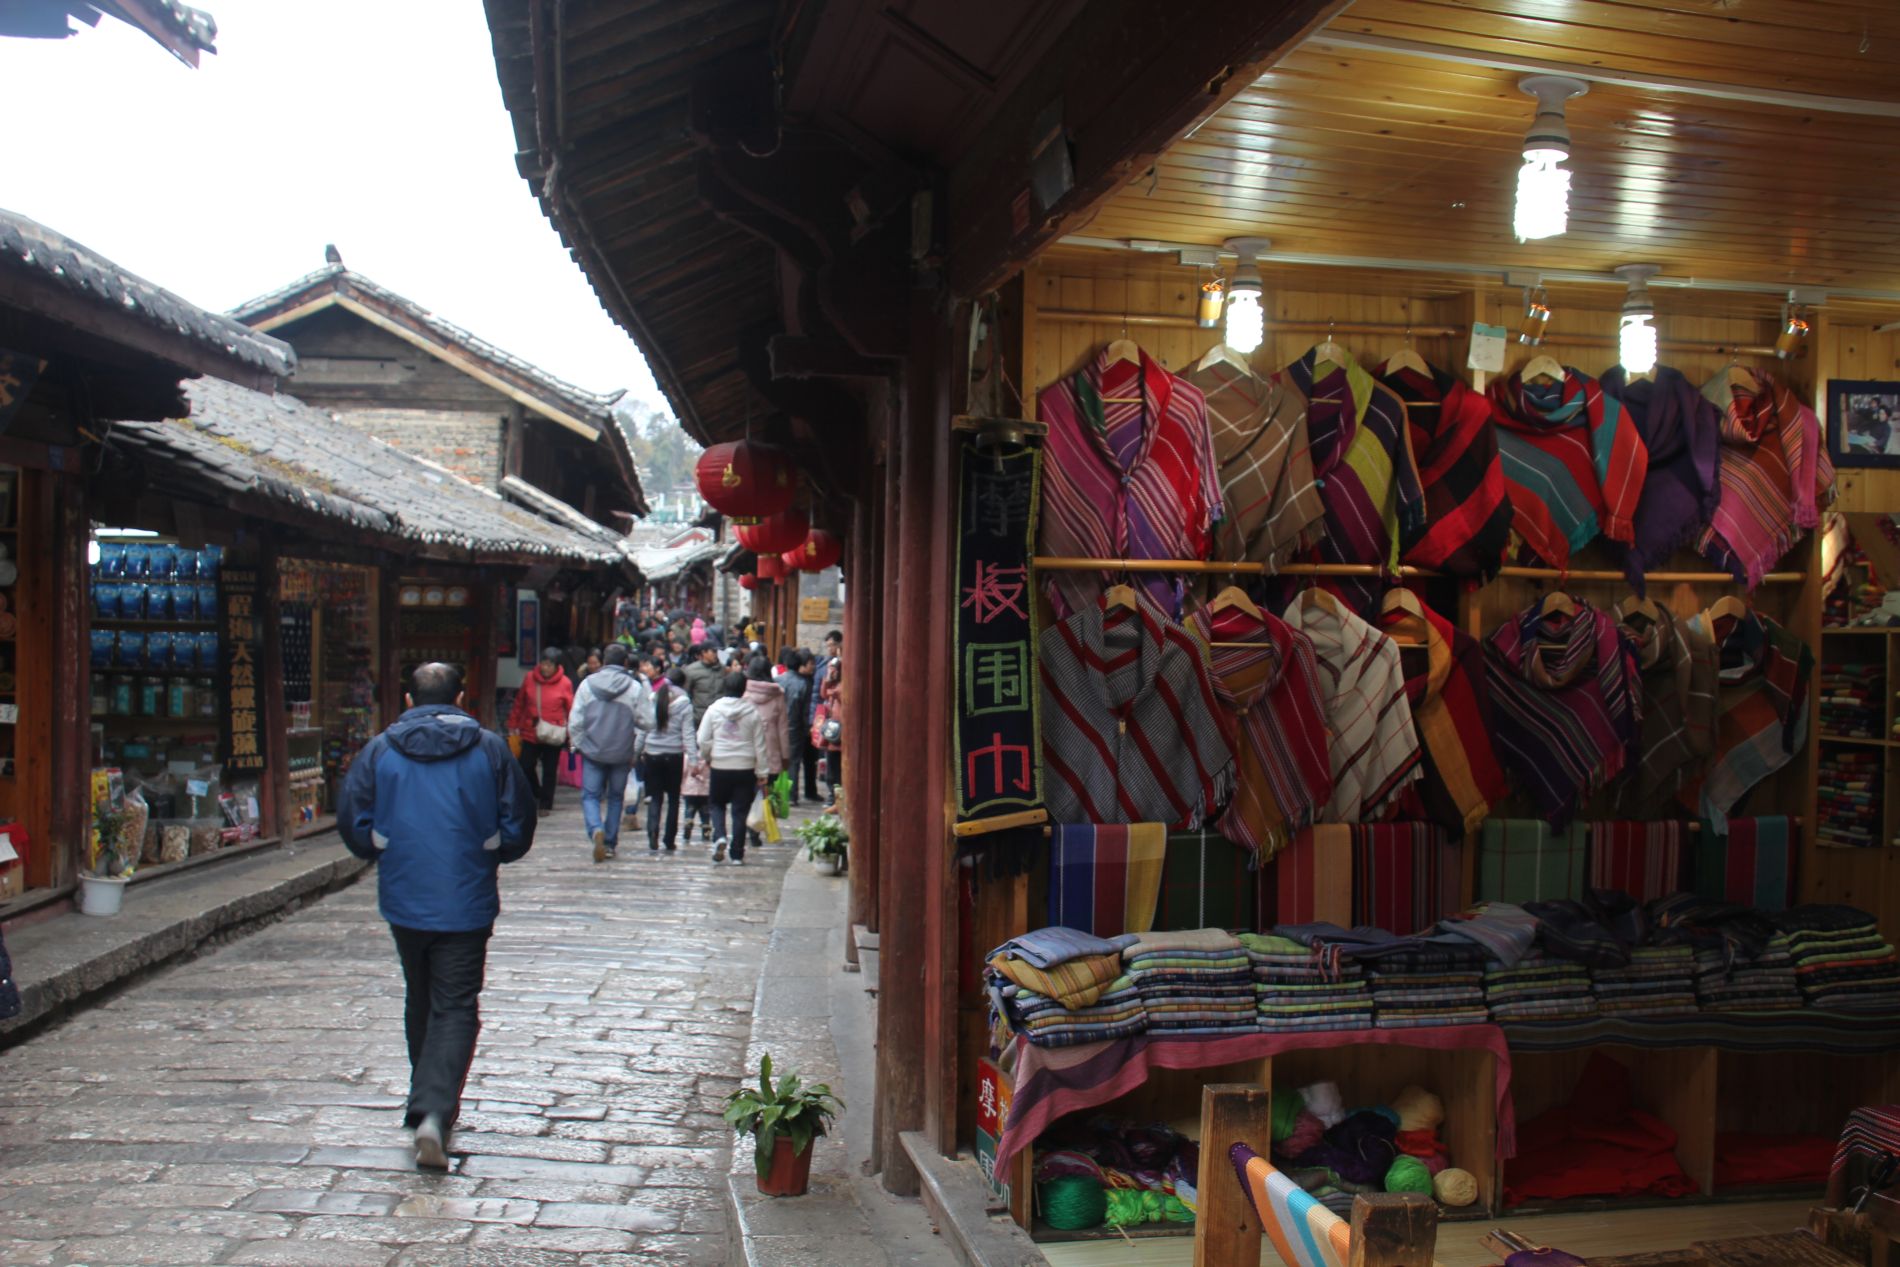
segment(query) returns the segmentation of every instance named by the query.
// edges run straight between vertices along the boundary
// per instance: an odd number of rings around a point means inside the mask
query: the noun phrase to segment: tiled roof
[[[479,557],[537,557],[580,565],[606,566],[626,563],[626,553],[613,542],[552,522],[429,463],[356,431],[324,412],[286,395],[270,396],[217,380],[203,379],[186,384],[192,417],[168,422],[116,424],[111,441],[184,484],[226,494],[252,494],[430,549],[468,551]]]
[[[295,367],[295,355],[288,345],[221,314],[207,311],[126,271],[97,253],[26,217],[0,209],[0,272],[18,271],[70,293],[74,297],[104,309],[132,314],[144,324],[186,339],[209,351],[278,378],[287,377]]]
[[[699,563],[719,557],[727,548],[717,541],[698,541],[675,547],[650,547],[639,551],[635,559],[643,576],[649,582],[665,581]]]

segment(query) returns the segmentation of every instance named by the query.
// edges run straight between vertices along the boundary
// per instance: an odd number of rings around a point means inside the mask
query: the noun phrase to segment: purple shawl
[[[1634,544],[1625,553],[1626,570],[1637,594],[1645,593],[1644,572],[1664,563],[1678,547],[1690,545],[1715,513],[1721,496],[1718,477],[1721,413],[1677,369],[1658,365],[1653,379],[1628,380],[1620,364],[1605,372],[1598,381],[1605,393],[1618,399],[1633,422],[1648,452],[1648,470],[1634,518]]]

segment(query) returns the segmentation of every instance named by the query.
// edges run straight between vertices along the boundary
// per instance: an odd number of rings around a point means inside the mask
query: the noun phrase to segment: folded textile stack
[[[1132,978],[1124,974],[1108,984],[1092,1006],[1069,1007],[1060,1002],[1010,984],[1001,990],[1014,1028],[1035,1045],[1046,1047],[1070,1046],[1145,1033],[1148,1020]]]
[[[1237,938],[1220,929],[1143,934],[1125,951],[1122,959],[1141,999],[1151,1033],[1224,1033],[1257,1028],[1254,975],[1247,950]]]
[[[1422,942],[1401,952],[1382,954],[1366,966],[1375,1012],[1375,1025],[1380,1028],[1409,1028],[1486,1023],[1489,1019],[1484,990],[1485,951],[1471,943]]]
[[[1123,973],[1122,949],[1135,941],[1131,935],[1106,940],[1060,926],[1028,932],[991,952],[985,977],[993,1007],[993,1022],[1000,1021],[1038,1046],[1066,1046],[1141,1033],[1147,1021],[1132,980]]]
[[[1900,959],[1880,935],[1873,916],[1851,907],[1836,905],[1808,905],[1777,914],[1774,922],[1786,933],[1801,992],[1809,1008],[1860,1011],[1900,1007]]]
[[[1696,995],[1703,1011],[1767,1011],[1799,1009],[1803,1004],[1787,935],[1777,933],[1769,942],[1767,948],[1751,958],[1731,955],[1726,948],[1707,948],[1696,950]]]
[[[1511,968],[1493,963],[1484,973],[1485,1000],[1493,1022],[1574,1020],[1593,1018],[1599,1013],[1589,971],[1584,965],[1532,951]]]
[[[1245,934],[1240,937],[1250,959],[1260,1029],[1277,1031],[1338,1030],[1369,1028],[1373,1022],[1373,1004],[1361,966],[1321,952],[1289,939],[1270,935]]]
[[[1884,725],[1883,666],[1871,663],[1833,662],[1822,665],[1820,700],[1821,731],[1827,735],[1872,739],[1882,738]]]
[[[1864,847],[1880,844],[1880,811],[1876,803],[1876,791],[1882,779],[1882,758],[1878,751],[1851,749],[1843,745],[1824,745],[1819,762],[1816,839],[1824,845]]]
[[[1631,951],[1628,965],[1615,967],[1601,966],[1591,969],[1593,990],[1597,999],[1599,1016],[1650,1017],[1692,1014],[1697,1010],[1696,976],[1697,966],[1694,951],[1689,945],[1639,946]]]

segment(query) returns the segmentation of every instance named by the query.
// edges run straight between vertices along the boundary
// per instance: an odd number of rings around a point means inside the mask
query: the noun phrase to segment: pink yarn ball
[[[1449,1167],[1448,1157],[1441,1154],[1432,1154],[1420,1159],[1424,1164],[1428,1173],[1434,1177]]]
[[[1319,1118],[1307,1110],[1301,1110],[1295,1119],[1293,1129],[1287,1138],[1276,1145],[1275,1150],[1287,1158],[1296,1159],[1323,1141],[1326,1128]]]

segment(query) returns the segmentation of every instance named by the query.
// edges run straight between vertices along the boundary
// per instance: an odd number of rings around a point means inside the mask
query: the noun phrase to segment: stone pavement
[[[0,1264],[238,1264],[325,1267],[599,1267],[727,1262],[727,1182],[732,1139],[718,1112],[743,1070],[759,979],[792,845],[754,850],[745,868],[713,867],[701,843],[673,858],[647,856],[643,838],[623,837],[620,859],[595,867],[583,837],[575,792],[567,788],[528,857],[503,871],[503,912],[490,952],[483,1030],[446,1176],[415,1171],[399,1117],[407,1079],[400,972],[368,878],[238,942],[165,970],[0,1054]]]

